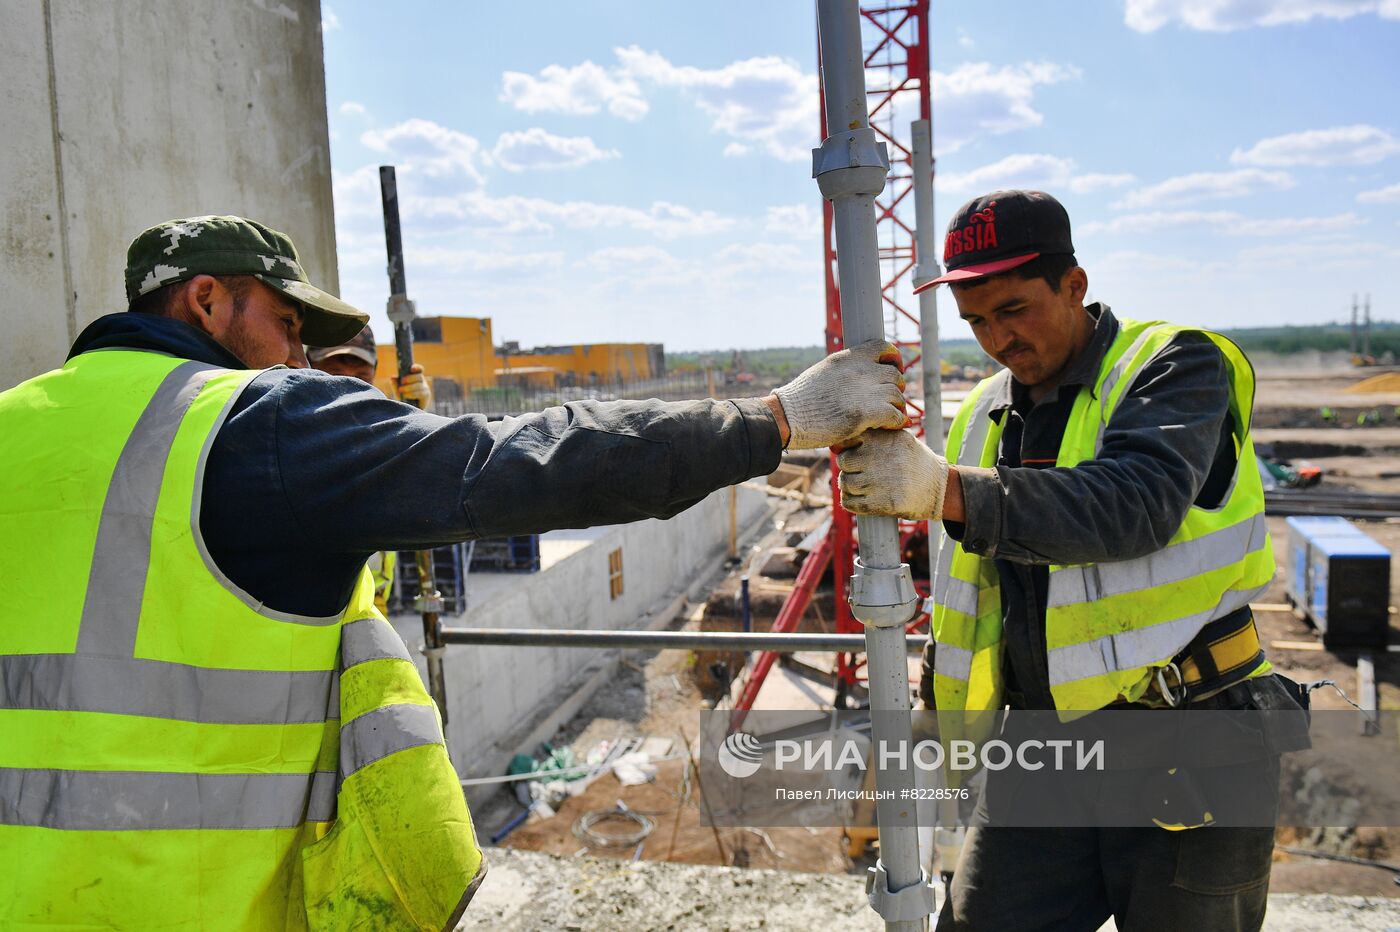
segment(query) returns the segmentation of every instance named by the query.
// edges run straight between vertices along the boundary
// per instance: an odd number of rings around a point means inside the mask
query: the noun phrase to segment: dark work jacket
[[[1009,701],[1013,708],[1054,709],[1048,678],[1045,611],[1049,565],[1134,559],[1165,547],[1194,503],[1217,505],[1228,487],[1234,464],[1228,377],[1223,355],[1205,335],[1191,331],[1180,334],[1143,368],[1118,405],[1105,429],[1099,455],[1070,469],[1054,466],[1075,397],[1086,386],[1092,391],[1105,356],[1119,332],[1119,324],[1107,305],[1095,304],[1086,309],[1096,320],[1089,344],[1068,366],[1057,387],[1034,403],[1027,387],[1011,379],[988,415],[1005,424],[996,468],[959,467],[966,521],[944,523],[950,535],[969,552],[994,559],[1000,581],[1006,639],[1004,669]],[[932,643],[926,652],[920,693],[932,707]]]
[[[275,369],[257,376],[242,393],[211,446],[204,482],[200,527],[216,565],[239,587],[277,611],[318,617],[341,612],[366,559],[375,551],[421,549],[472,539],[672,517],[722,487],[772,472],[780,461],[781,445],[775,420],[763,400],[668,402],[656,401],[578,402],[496,422],[477,414],[446,418],[391,400],[360,381],[309,369]],[[69,354],[112,348],[146,349],[230,368],[248,367],[205,333],[182,322],[143,314],[119,313],[101,318],[84,329]]]

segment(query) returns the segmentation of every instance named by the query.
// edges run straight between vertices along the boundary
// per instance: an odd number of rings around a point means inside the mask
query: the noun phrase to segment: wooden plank
[[[1287,650],[1323,651],[1325,649],[1323,644],[1317,641],[1275,640],[1270,643],[1271,649]]]

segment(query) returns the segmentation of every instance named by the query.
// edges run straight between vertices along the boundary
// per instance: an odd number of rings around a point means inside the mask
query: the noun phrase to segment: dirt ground
[[[580,761],[601,744],[649,736],[672,739],[672,759],[660,763],[654,783],[623,787],[610,772],[596,779],[582,795],[566,799],[553,818],[526,822],[501,841],[505,847],[569,856],[585,854],[605,859],[658,861],[763,868],[820,873],[843,873],[858,868],[846,855],[841,828],[714,829],[702,823],[702,797],[697,786],[687,789],[684,747],[696,738],[699,711],[707,705],[698,683],[713,685],[713,677],[698,668],[695,654],[677,651],[655,653],[623,652],[616,678],[593,696],[555,738],[554,746],[570,746]],[[618,801],[655,821],[653,832],[638,846],[608,847],[588,844],[573,833],[576,820],[590,811],[614,809]],[[812,530],[814,512],[786,502],[778,509],[773,528],[755,544],[761,553],[785,545],[790,536]],[[504,792],[476,815],[481,835],[489,838],[521,808]],[[756,629],[769,627],[786,591],[784,580],[773,580],[754,606]],[[717,581],[711,603],[732,599],[738,584],[731,574]],[[672,627],[703,628],[704,605],[697,605]]]
[[[570,745],[581,760],[603,743],[651,735],[674,739],[672,759],[660,763],[655,782],[624,788],[610,773],[599,778],[581,795],[564,801],[553,818],[525,823],[502,842],[505,847],[575,857],[740,866],[829,874],[862,873],[870,858],[850,859],[841,829],[712,829],[702,823],[702,794],[685,780],[684,739],[696,737],[697,712],[718,687],[712,662],[718,659],[679,652],[623,654],[616,679],[593,696],[553,743]],[[1360,379],[1350,372],[1260,373],[1255,420],[1256,440],[1281,446],[1293,460],[1303,459],[1325,469],[1324,486],[1400,495],[1400,396],[1350,394],[1343,390]],[[1284,519],[1271,517],[1269,523],[1280,571],[1272,587],[1255,604],[1267,607],[1255,614],[1265,649],[1279,671],[1303,681],[1330,677],[1354,694],[1356,686],[1355,654],[1276,647],[1275,642],[1316,642],[1318,635],[1283,606],[1286,535]],[[1375,868],[1294,856],[1276,853],[1273,892],[1400,897],[1393,874]],[[1280,829],[1281,843],[1400,864],[1400,829],[1302,831]],[[613,809],[619,801],[654,820],[655,828],[639,845],[608,847],[588,843],[575,833],[575,822],[587,812]],[[759,561],[775,548],[788,546],[818,526],[825,513],[784,501],[771,531],[758,543]],[[683,613],[686,627],[733,628],[738,571],[717,582],[706,614],[704,605]],[[768,578],[754,574],[751,587],[755,631],[768,628],[791,587],[795,570]],[[1400,653],[1376,656],[1376,672],[1382,709],[1400,709]],[[504,792],[477,817],[483,836],[488,837],[521,808]],[[832,606],[829,584],[821,587],[801,630],[829,630]],[[1359,526],[1392,551],[1400,547],[1400,521],[1369,521]],[[1343,699],[1330,689],[1313,693],[1315,708],[1347,708]],[[1376,409],[1382,419],[1380,426],[1356,426],[1356,415]],[[1391,574],[1391,604],[1400,604],[1400,574]],[[1400,643],[1400,630],[1392,607],[1392,643]],[[1334,421],[1323,420],[1321,407],[1332,407]]]

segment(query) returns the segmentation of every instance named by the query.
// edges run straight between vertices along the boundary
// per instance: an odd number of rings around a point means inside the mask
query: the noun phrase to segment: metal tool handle
[[[410,374],[413,364],[413,341],[412,324],[416,314],[412,303],[407,297],[395,166],[379,166],[379,172],[388,264],[387,269],[390,287],[388,314],[394,328],[398,373],[400,380]],[[419,583],[419,610],[422,616],[429,693],[438,707],[445,730],[448,719],[442,657],[444,650],[440,617],[443,601],[436,584],[431,550],[417,551],[415,560]]]

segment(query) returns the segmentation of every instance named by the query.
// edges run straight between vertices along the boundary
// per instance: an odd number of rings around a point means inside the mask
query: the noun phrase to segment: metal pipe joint
[[[821,194],[829,200],[845,196],[875,196],[883,191],[890,166],[887,144],[877,140],[875,130],[865,127],[835,133],[827,137],[819,148],[812,150],[813,162],[813,177],[817,180]]]
[[[884,568],[866,566],[858,556],[854,562],[854,571],[848,586],[848,600],[854,617],[866,626],[880,628],[893,627],[905,624],[917,614],[919,599],[908,564],[901,563],[898,567]]]
[[[883,861],[877,861],[876,865],[868,869],[866,881],[866,891],[872,909],[888,922],[915,922],[925,920],[933,911],[935,904],[934,888],[927,873],[921,870],[921,879],[919,883],[894,891],[889,889],[889,879]]]
[[[412,324],[416,317],[416,306],[414,302],[402,294],[390,295],[387,302],[386,311],[389,320],[394,324]]]

